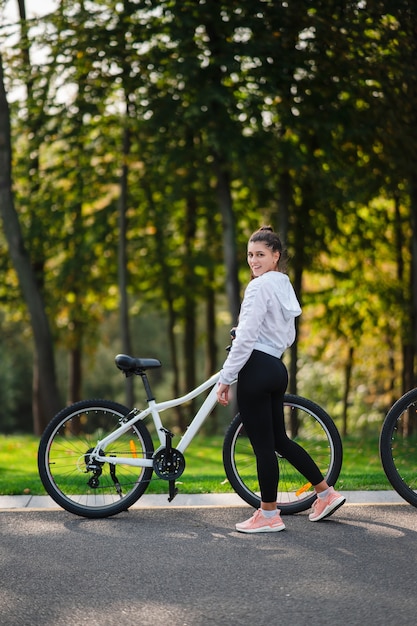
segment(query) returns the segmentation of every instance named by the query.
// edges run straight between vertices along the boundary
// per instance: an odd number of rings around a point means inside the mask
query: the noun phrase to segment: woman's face
[[[276,270],[278,261],[280,256],[280,252],[274,252],[262,242],[249,242],[248,247],[247,258],[249,266],[251,269],[253,276],[257,277],[269,271]]]

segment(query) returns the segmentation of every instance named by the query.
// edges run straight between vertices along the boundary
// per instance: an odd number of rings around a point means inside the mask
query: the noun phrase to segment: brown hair
[[[253,233],[250,238],[248,242],[261,242],[263,243],[274,252],[278,252],[282,254],[283,249],[281,241],[279,237],[273,230],[271,226],[263,226]]]

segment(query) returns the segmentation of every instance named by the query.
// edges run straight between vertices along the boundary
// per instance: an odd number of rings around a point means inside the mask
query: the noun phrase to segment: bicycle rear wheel
[[[417,507],[417,389],[413,389],[400,398],[391,408],[386,415],[381,432],[379,445],[381,462],[385,473],[394,490],[410,504]]]
[[[149,483],[153,469],[127,465],[103,463],[96,472],[88,468],[89,454],[100,440],[118,428],[129,411],[126,407],[110,401],[98,400],[88,400],[76,403],[64,409],[53,418],[42,435],[38,451],[38,467],[41,480],[47,492],[55,502],[71,513],[90,518],[99,518],[111,516],[126,510],[143,495]],[[121,456],[131,458],[153,458],[153,443],[147,428],[142,422],[138,422],[103,451],[108,456]]]
[[[298,443],[303,446],[312,457],[322,472],[325,479],[330,485],[334,485],[340,473],[343,455],[342,443],[338,430],[329,415],[314,402],[298,396],[285,394],[284,408],[287,433]],[[226,433],[223,449],[223,461],[227,477],[232,487],[243,500],[255,508],[259,508],[261,501],[256,466],[256,459],[239,414],[237,414]],[[277,502],[282,514],[295,514],[311,507],[316,497],[313,487],[287,460],[277,454],[280,478],[277,496]]]

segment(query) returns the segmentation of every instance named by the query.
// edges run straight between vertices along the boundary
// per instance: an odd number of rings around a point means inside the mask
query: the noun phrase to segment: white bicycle
[[[130,409],[112,401],[102,400],[89,400],[78,402],[60,411],[50,422],[41,438],[38,453],[39,474],[46,491],[56,503],[71,513],[89,518],[99,518],[112,516],[128,509],[143,495],[154,475],[168,482],[169,501],[173,500],[177,492],[175,483],[185,470],[184,453],[201,427],[216,405],[216,385],[220,374],[214,375],[186,395],[168,401],[156,402],[146,371],[162,366],[158,359],[136,358],[122,354],[115,357],[116,366],[127,376],[137,375],[141,377],[146,394],[147,406],[144,410]],[[302,397],[286,394],[284,403],[287,432],[310,453],[330,485],[334,485],[340,473],[342,462],[342,443],[338,430],[329,415],[315,403]],[[238,413],[226,432],[223,447],[223,462],[226,475],[232,487],[245,502],[257,509],[260,505],[259,485],[257,481],[256,460]],[[288,461],[277,454],[280,476],[277,502],[282,514],[292,514],[308,509],[316,498],[313,487]],[[160,412],[181,405],[209,391],[185,432],[181,435],[177,447],[173,446],[174,435],[162,424]],[[156,450],[150,432],[144,421],[149,416],[152,420],[159,440]]]

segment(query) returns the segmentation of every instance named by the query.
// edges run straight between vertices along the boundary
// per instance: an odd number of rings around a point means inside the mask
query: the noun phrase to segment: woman
[[[242,420],[256,456],[258,478],[261,494],[261,507],[250,519],[235,525],[238,531],[248,533],[281,531],[285,529],[276,500],[279,476],[276,452],[284,457],[313,484],[317,495],[309,520],[318,521],[330,515],[345,502],[345,498],[328,485],[316,464],[305,450],[287,437],[284,421],[283,399],[288,383],[288,373],[281,359],[283,353],[295,340],[295,318],[300,315],[301,309],[292,286],[287,275],[278,270],[278,266],[282,251],[282,245],[278,236],[268,225],[257,230],[249,239],[247,257],[252,279],[246,289],[232,348],[220,374],[217,396],[218,402],[224,406],[228,405],[230,384],[237,378],[237,400]]]

